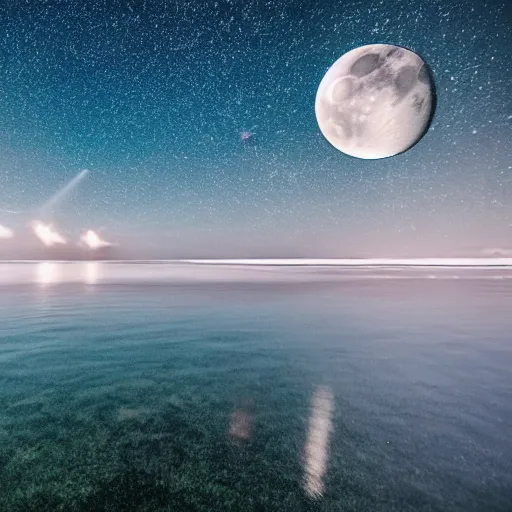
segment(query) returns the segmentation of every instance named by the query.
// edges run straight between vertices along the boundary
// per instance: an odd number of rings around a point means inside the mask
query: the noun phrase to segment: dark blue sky
[[[15,238],[0,241],[0,257],[37,256],[40,250],[27,225],[34,210],[85,167],[91,172],[52,216],[55,227],[75,241],[84,229],[95,229],[118,245],[116,254],[122,257],[378,256],[474,254],[486,247],[512,247],[512,66],[512,5],[508,0],[323,2],[303,1],[109,1],[7,0],[0,7],[0,210],[0,224],[15,230]],[[379,42],[406,46],[421,55],[433,71],[438,96],[435,118],[426,136],[407,153],[374,162],[355,159],[338,152],[322,137],[314,113],[315,94],[322,77],[335,60],[355,46]],[[255,134],[247,145],[239,137],[245,129]]]

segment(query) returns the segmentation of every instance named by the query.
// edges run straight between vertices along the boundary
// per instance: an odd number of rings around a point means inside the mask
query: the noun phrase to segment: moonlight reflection
[[[327,470],[329,439],[333,428],[332,421],[332,417],[334,410],[334,398],[330,388],[322,386],[318,386],[313,395],[308,431],[304,465],[305,473],[304,487],[307,495],[314,499],[322,496],[324,491],[324,477]]]

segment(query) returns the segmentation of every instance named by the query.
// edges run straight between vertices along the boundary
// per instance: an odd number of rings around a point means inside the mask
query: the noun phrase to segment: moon
[[[321,81],[316,96],[315,111],[318,124],[323,135],[336,149],[351,156],[363,159],[378,159],[390,157],[406,151],[419,141],[427,130],[433,115],[434,107],[434,85],[429,71],[425,63],[416,53],[401,47],[385,44],[372,44],[356,48],[346,53],[331,66]]]

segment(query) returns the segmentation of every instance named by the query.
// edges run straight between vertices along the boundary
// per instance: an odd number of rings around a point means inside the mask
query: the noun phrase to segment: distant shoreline
[[[71,264],[160,264],[228,266],[291,266],[314,267],[426,267],[445,268],[449,267],[466,268],[512,268],[512,258],[493,258],[482,257],[478,258],[402,258],[398,259],[390,258],[362,259],[309,259],[305,258],[283,259],[270,258],[266,259],[261,258],[257,259],[178,259],[156,260],[0,260],[0,264],[25,264],[48,263]]]

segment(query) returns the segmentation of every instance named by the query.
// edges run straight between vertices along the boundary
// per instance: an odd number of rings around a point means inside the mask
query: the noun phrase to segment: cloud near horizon
[[[85,234],[80,237],[80,242],[85,245],[92,250],[96,250],[100,248],[106,247],[110,247],[112,244],[101,238],[96,232],[92,230],[88,230]]]
[[[39,221],[34,221],[32,224],[32,228],[35,235],[42,243],[48,247],[50,247],[56,244],[66,244],[67,242],[64,237],[54,230],[50,224],[45,224]]]
[[[12,238],[14,235],[13,231],[10,229],[2,225],[0,225],[0,238]]]

